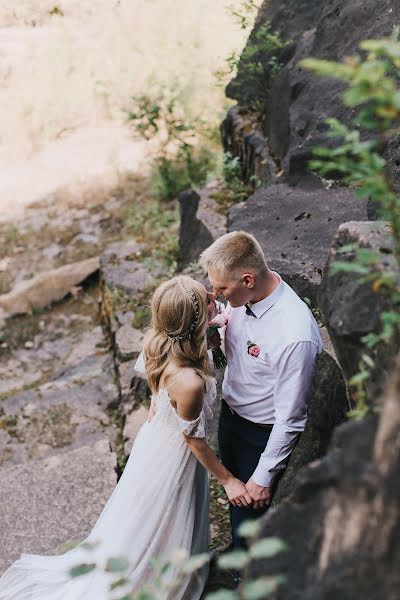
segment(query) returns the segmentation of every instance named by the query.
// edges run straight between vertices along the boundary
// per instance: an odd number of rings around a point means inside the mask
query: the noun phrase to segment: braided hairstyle
[[[207,304],[200,284],[188,276],[180,275],[163,283],[157,288],[152,297],[151,306],[152,317],[150,326],[144,337],[144,360],[148,382],[153,393],[158,391],[161,377],[164,370],[171,361],[179,368],[189,367],[194,369],[205,381],[209,375],[209,364],[207,351],[206,330],[208,321]]]

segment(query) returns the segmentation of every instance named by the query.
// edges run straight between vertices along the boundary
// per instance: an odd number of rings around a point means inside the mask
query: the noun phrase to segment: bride
[[[186,276],[178,276],[160,285],[153,295],[151,306],[153,320],[144,340],[143,356],[146,374],[153,395],[149,419],[142,427],[136,439],[124,472],[92,531],[84,542],[65,554],[54,556],[21,555],[0,578],[0,600],[107,600],[112,576],[103,569],[110,557],[125,557],[130,563],[128,574],[130,592],[136,592],[154,578],[153,558],[163,565],[178,549],[193,554],[207,552],[209,531],[208,516],[208,470],[223,485],[231,504],[249,505],[250,499],[244,485],[223,466],[206,442],[207,417],[211,415],[210,406],[215,397],[215,381],[209,375],[206,335],[207,321],[207,292],[201,284]],[[163,600],[199,600],[207,577],[207,566],[199,573],[177,577],[177,567],[171,567],[167,577],[180,583],[162,596]],[[80,563],[95,563],[100,567],[85,575],[72,579],[68,571]]]

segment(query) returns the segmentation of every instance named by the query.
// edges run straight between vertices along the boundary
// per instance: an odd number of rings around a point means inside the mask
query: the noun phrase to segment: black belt
[[[223,403],[227,406],[226,407],[231,413],[234,416],[238,419],[242,420],[250,424],[259,426],[260,427],[264,429],[270,430],[273,428],[273,424],[266,424],[254,422],[243,417],[234,411],[224,399],[222,399]]]

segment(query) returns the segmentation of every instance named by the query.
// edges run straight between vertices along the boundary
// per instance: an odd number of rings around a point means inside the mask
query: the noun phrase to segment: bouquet
[[[229,309],[224,308],[209,322],[209,326],[207,330],[207,336],[212,352],[214,364],[216,369],[222,369],[226,367],[227,363],[226,357],[220,348],[221,340],[218,329],[224,326],[228,323],[230,313]]]

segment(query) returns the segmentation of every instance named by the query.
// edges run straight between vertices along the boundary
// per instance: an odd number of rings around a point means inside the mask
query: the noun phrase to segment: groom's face
[[[243,279],[243,277],[235,276],[230,277],[213,269],[209,269],[208,276],[210,282],[213,288],[213,292],[215,296],[223,295],[233,308],[239,307],[249,302],[251,294]]]

